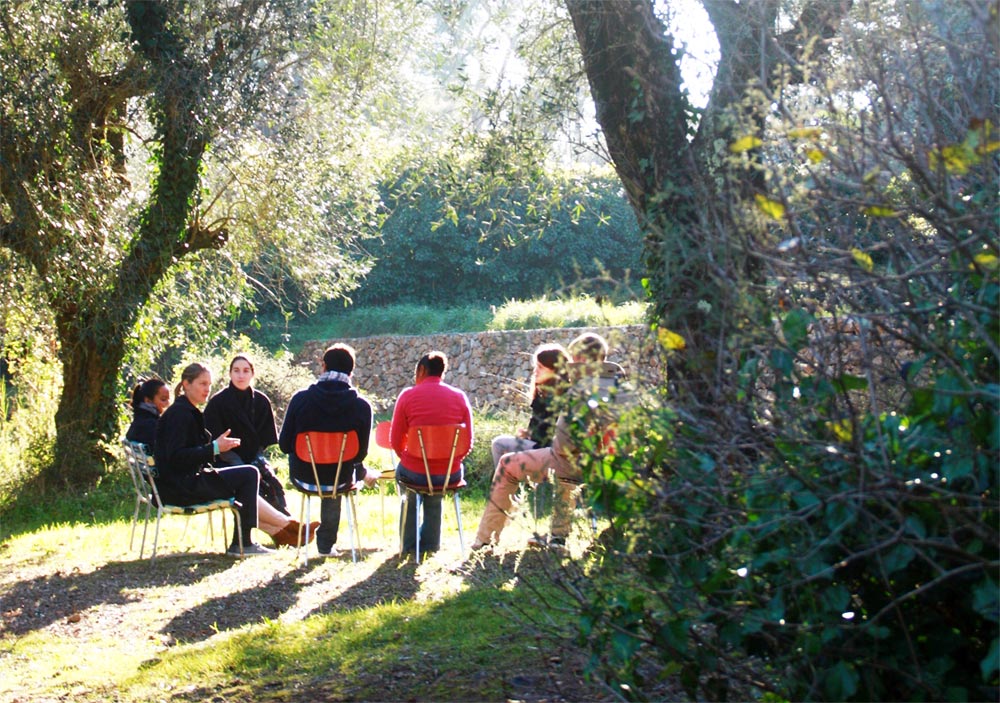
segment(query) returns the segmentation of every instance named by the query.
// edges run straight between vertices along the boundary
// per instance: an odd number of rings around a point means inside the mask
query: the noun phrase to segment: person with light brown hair
[[[570,435],[570,427],[576,416],[583,414],[587,395],[605,393],[623,378],[625,371],[617,364],[606,361],[608,346],[604,338],[595,333],[582,333],[566,347],[573,361],[568,365],[558,401],[562,411],[557,422],[551,446],[504,454],[498,461],[489,497],[471,550],[475,551],[498,542],[502,531],[510,520],[514,495],[525,479],[537,484],[546,481],[551,467],[556,479],[554,509],[551,524],[551,538],[536,537],[531,544],[563,549],[570,531],[570,518],[582,477],[577,461],[579,452]]]
[[[527,427],[521,429],[514,435],[499,435],[493,439],[491,447],[493,459],[493,466],[497,466],[503,454],[550,446],[553,438],[556,417],[551,403],[564,382],[566,370],[570,362],[570,357],[562,345],[554,343],[538,345],[532,356],[532,374],[528,396],[531,414]]]

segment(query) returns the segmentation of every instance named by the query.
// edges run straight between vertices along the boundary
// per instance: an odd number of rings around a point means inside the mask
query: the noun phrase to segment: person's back
[[[299,487],[316,485],[311,462],[299,457],[296,451],[296,441],[300,433],[313,431],[328,432],[356,432],[358,439],[358,453],[340,469],[340,487],[362,479],[367,483],[373,483],[378,474],[365,468],[363,462],[368,452],[373,416],[371,404],[359,394],[352,384],[351,379],[355,365],[355,350],[346,344],[334,344],[325,351],[323,359],[323,371],[314,384],[295,393],[289,402],[278,439],[279,448],[289,456],[289,472],[293,482]],[[322,556],[337,556],[339,552],[336,546],[340,522],[341,500],[341,495],[321,498],[321,520],[316,535],[317,551]],[[332,487],[337,480],[337,465],[317,463],[316,468],[320,485]]]
[[[426,354],[418,361],[414,375],[414,385],[403,390],[396,400],[390,430],[390,444],[400,459],[395,473],[402,484],[419,485],[426,483],[426,474],[423,460],[418,447],[407,446],[409,428],[428,425],[464,424],[468,428],[470,449],[473,439],[473,426],[471,406],[465,393],[443,381],[448,359],[442,352],[433,351]],[[441,494],[424,497],[424,518],[420,530],[421,551],[432,552],[438,549],[440,541],[441,513]],[[433,459],[428,462],[434,486],[443,486],[445,474],[449,475],[449,485],[453,486],[461,483],[464,478],[463,460],[465,455],[457,456],[448,473],[448,458]],[[405,510],[406,520],[403,531],[403,550],[409,552],[416,548],[416,510]],[[407,489],[408,505],[413,494]]]
[[[312,469],[310,464],[300,459],[295,452],[295,442],[298,434],[309,431],[338,432],[354,431],[358,434],[359,452],[352,464],[359,464],[367,457],[372,421],[372,405],[352,387],[347,379],[334,379],[332,373],[326,372],[317,382],[294,394],[287,409],[279,438],[279,446],[289,457],[289,468],[291,476],[312,482]],[[321,470],[320,479],[325,482],[334,480],[331,468],[327,466]]]
[[[473,429],[470,405],[466,394],[459,389],[444,382],[441,377],[429,376],[418,383],[404,390],[399,396],[390,431],[390,443],[394,448],[404,447],[398,454],[403,467],[424,476],[424,465],[418,447],[407,446],[405,439],[410,428],[419,426],[434,425],[465,424],[471,434]],[[447,469],[447,459],[432,459],[428,463],[433,472]],[[464,457],[459,456],[455,458],[459,463]],[[459,467],[453,466],[453,472]]]

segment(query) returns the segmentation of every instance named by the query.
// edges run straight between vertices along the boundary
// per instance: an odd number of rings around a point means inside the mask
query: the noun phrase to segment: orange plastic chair
[[[382,536],[385,537],[385,494],[383,488],[383,481],[395,481],[395,455],[391,448],[390,439],[390,435],[391,421],[381,421],[375,425],[375,439],[376,445],[387,450],[389,455],[390,462],[389,463],[390,469],[381,473],[378,482],[379,492],[381,503],[381,514]]]
[[[294,488],[304,495],[300,512],[300,523],[304,528],[304,540],[308,545],[311,511],[311,497],[330,498],[346,495],[348,499],[348,526],[350,535],[352,560],[357,561],[355,542],[360,550],[360,534],[354,498],[358,488],[353,472],[342,482],[341,473],[344,464],[353,460],[359,453],[359,441],[356,431],[334,432],[310,431],[300,433],[296,436],[295,453],[300,460],[311,465],[314,483],[309,483],[291,475],[291,481]],[[317,465],[337,465],[333,484],[323,484],[319,478]],[[298,557],[302,546],[303,535],[300,531],[297,553]],[[308,563],[308,548],[304,562]]]
[[[399,480],[400,485],[416,496],[416,563],[420,563],[420,548],[419,527],[422,516],[422,496],[452,496],[454,504],[462,558],[465,550],[458,491],[467,485],[464,479],[454,482],[450,479],[454,469],[468,453],[471,447],[471,433],[465,424],[453,424],[449,425],[417,426],[409,428],[406,440],[406,447],[419,447],[425,470],[426,482],[411,483]],[[403,532],[409,507],[409,500],[404,499],[402,520],[400,526],[400,557],[403,549]],[[430,460],[447,459],[446,471],[432,470],[429,464]],[[444,476],[440,485],[436,485],[434,478]]]

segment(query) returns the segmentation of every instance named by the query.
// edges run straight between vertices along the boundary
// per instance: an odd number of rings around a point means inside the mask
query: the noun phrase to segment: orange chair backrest
[[[353,460],[359,452],[359,440],[356,432],[352,430],[348,432],[334,432],[312,431],[299,433],[296,438],[295,451],[298,458],[306,463],[313,460],[318,464],[336,464],[341,461],[347,462]],[[309,450],[311,443],[312,455]]]
[[[375,428],[375,439],[377,446],[388,449],[391,449],[390,438],[391,421],[380,421]]]
[[[409,453],[416,455],[420,453],[421,441],[421,434],[427,459],[447,459],[452,456],[452,450],[454,446],[454,456],[459,459],[464,458],[470,450],[470,431],[464,424],[452,424],[450,425],[435,425],[417,426],[409,428],[407,435],[407,449]],[[456,431],[458,436],[456,445]]]

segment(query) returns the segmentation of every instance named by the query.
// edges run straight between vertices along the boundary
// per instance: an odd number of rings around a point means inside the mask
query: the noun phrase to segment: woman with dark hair
[[[156,426],[160,416],[170,404],[170,389],[162,379],[154,377],[138,383],[133,390],[131,405],[133,412],[133,419],[125,435],[127,440],[142,443],[152,450],[155,438]]]
[[[533,355],[533,369],[529,392],[531,416],[527,427],[517,431],[516,435],[500,435],[492,441],[493,466],[497,466],[503,454],[550,446],[553,438],[555,416],[551,407],[551,403],[561,383],[565,383],[565,372],[570,362],[570,357],[562,345],[551,343],[538,346]]]
[[[264,454],[265,448],[278,443],[274,414],[269,398],[251,385],[255,376],[254,364],[247,354],[239,353],[231,361],[229,367],[230,384],[211,397],[204,410],[206,428],[214,437],[228,430],[241,440],[240,445],[228,452],[221,454],[215,464],[221,466],[231,466],[249,464],[256,466],[260,473],[260,495],[274,507],[289,516],[284,489]]]
[[[274,550],[252,543],[251,528],[258,527],[271,536],[278,545],[297,545],[300,532],[300,525],[275,509],[258,495],[259,470],[251,464],[224,468],[213,468],[210,463],[220,454],[240,446],[240,439],[231,437],[228,429],[213,439],[206,428],[203,413],[197,408],[208,400],[212,384],[212,374],[208,367],[198,362],[187,365],[182,373],[181,380],[175,390],[175,402],[163,413],[157,425],[154,455],[158,472],[157,484],[161,498],[166,502],[177,505],[188,505],[220,498],[235,498],[239,505],[242,533],[235,532],[227,554],[239,555],[241,537],[244,555],[268,554]]]

